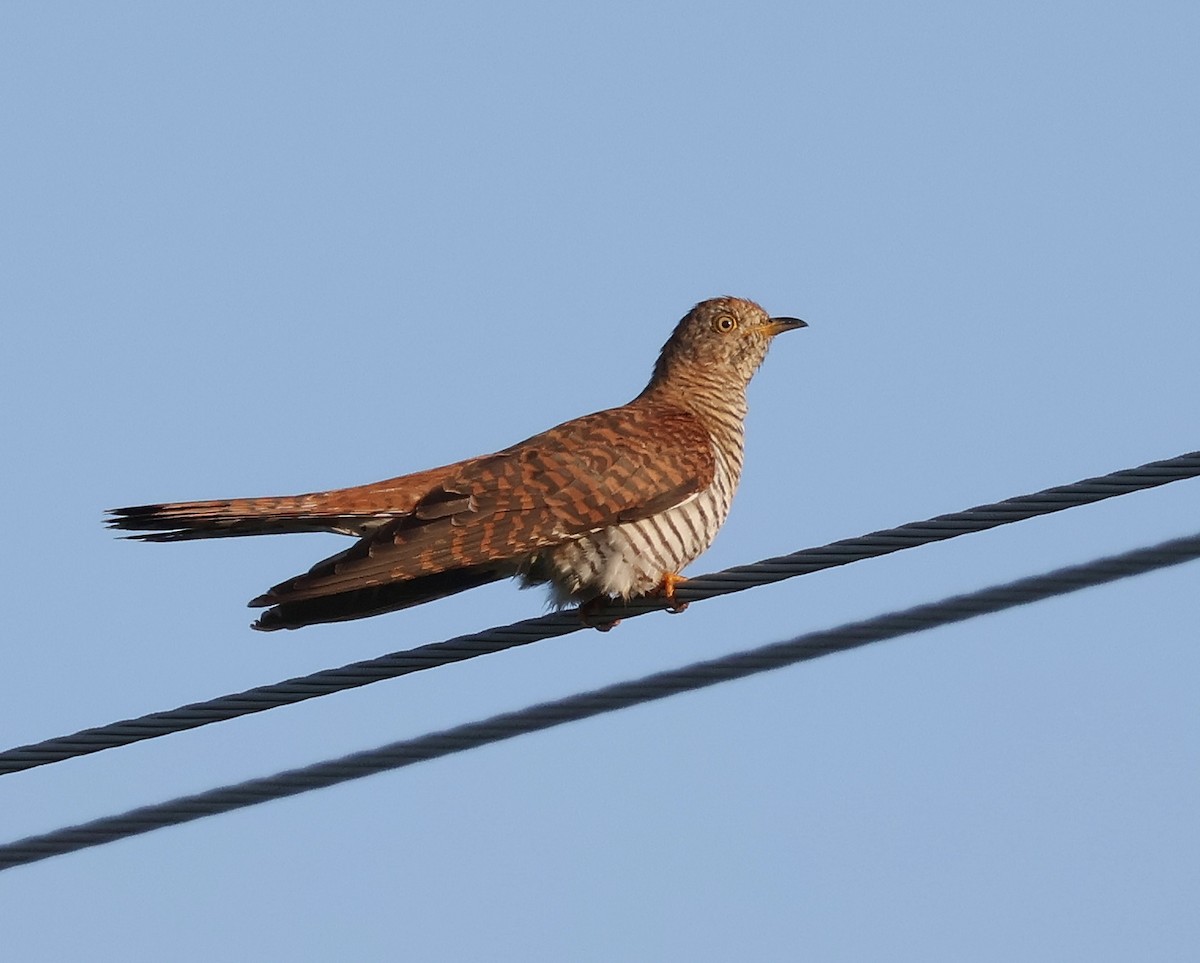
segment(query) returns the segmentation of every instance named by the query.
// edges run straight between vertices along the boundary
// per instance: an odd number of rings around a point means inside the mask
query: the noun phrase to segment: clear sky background
[[[697,299],[735,293],[813,325],[779,341],[751,389],[747,468],[729,523],[693,572],[714,570],[1200,448],[1200,120],[1200,8],[1195,3],[197,4],[6,3],[0,11],[1,402],[5,517],[0,742],[12,746],[540,614],[545,594],[500,584],[394,616],[291,633],[252,634],[245,600],[345,544],[331,535],[155,546],[121,542],[100,526],[103,508],[156,500],[285,493],[361,483],[496,449],[560,421],[632,398],[674,323]],[[1184,960],[1200,945],[1200,567],[1194,564],[0,874],[0,926],[6,959],[837,960]],[[683,616],[658,615],[0,780],[3,841],[375,745],[1200,529],[1200,483],[1190,482],[694,606]]]

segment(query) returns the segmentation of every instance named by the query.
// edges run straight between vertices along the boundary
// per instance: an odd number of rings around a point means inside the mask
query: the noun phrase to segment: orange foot
[[[576,611],[583,624],[603,632],[609,631],[620,623],[621,619],[613,619],[609,617],[601,617],[597,614],[603,609],[608,607],[610,603],[609,599],[602,595],[593,598],[579,605]]]
[[[681,613],[688,607],[689,603],[676,597],[676,589],[679,584],[686,582],[686,578],[676,573],[667,572],[663,574],[662,580],[656,592],[667,600],[667,610],[673,614]]]

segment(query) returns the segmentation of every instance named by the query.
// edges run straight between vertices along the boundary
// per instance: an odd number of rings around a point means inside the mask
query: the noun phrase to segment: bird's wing
[[[250,603],[259,606],[316,598],[466,569],[509,567],[510,573],[529,552],[620,522],[633,521],[656,514],[707,488],[714,476],[715,458],[708,434],[693,414],[672,406],[641,402],[572,420],[496,454],[470,460],[424,495],[409,513],[368,534],[349,549],[317,564],[310,572],[281,583]]]

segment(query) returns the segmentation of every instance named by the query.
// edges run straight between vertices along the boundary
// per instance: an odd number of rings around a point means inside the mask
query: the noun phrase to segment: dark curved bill
[[[788,317],[771,317],[766,326],[768,333],[773,336],[783,332],[809,326],[807,322],[800,319]]]

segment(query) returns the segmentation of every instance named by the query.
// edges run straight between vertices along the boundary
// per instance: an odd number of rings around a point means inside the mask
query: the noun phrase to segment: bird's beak
[[[768,320],[765,326],[767,334],[772,337],[780,333],[808,326],[807,322],[796,318],[786,317],[773,317]]]

